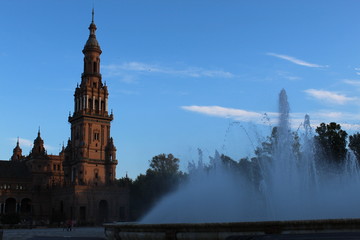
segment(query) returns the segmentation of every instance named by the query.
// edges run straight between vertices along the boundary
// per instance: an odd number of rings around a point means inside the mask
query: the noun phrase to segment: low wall
[[[142,239],[151,240],[188,240],[192,239],[203,240],[219,240],[244,239],[251,236],[251,239],[259,239],[265,236],[286,235],[291,237],[296,235],[305,234],[312,235],[317,234],[331,234],[340,236],[340,239],[346,239],[340,235],[354,237],[354,234],[360,238],[360,219],[334,219],[332,220],[316,220],[294,221],[279,221],[257,222],[243,222],[221,223],[203,223],[159,224],[118,223],[104,225],[105,234],[108,240],[138,240]],[[269,240],[274,238],[265,238]],[[286,239],[282,237],[281,239]]]

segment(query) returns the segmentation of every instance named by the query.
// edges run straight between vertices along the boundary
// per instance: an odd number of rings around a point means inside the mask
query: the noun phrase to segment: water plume
[[[319,160],[318,148],[310,123],[310,116],[306,115],[303,124],[303,131],[294,133],[291,128],[289,116],[290,109],[285,89],[279,93],[279,120],[270,137],[257,150],[256,158],[244,159],[238,164],[217,152],[210,159],[209,165],[203,164],[203,151],[199,150],[199,164],[192,164],[189,170],[189,179],[175,192],[165,197],[142,219],[140,223],[182,223],[258,221],[281,220],[328,219],[339,218],[360,218],[360,182],[358,162],[350,150],[346,157],[343,169],[335,174],[328,168],[323,168],[324,161]]]

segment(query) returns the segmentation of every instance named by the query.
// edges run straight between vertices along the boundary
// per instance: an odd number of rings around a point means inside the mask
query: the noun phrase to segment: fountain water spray
[[[200,163],[191,170],[188,182],[179,187],[177,191],[165,197],[142,219],[140,223],[187,223],[210,222],[233,222],[256,221],[349,218],[360,218],[360,188],[359,167],[354,155],[350,151],[345,160],[344,170],[335,175],[327,175],[326,172],[321,172],[322,167],[320,159],[315,153],[316,148],[310,123],[310,118],[307,114],[303,124],[304,130],[302,135],[295,135],[291,130],[289,116],[290,109],[285,90],[281,90],[279,97],[279,119],[278,126],[274,129],[266,150],[258,151],[257,157],[248,162],[248,171],[240,171],[232,166],[230,161],[225,161],[217,151],[210,159],[210,168],[205,168],[202,159],[202,151],[199,152]]]

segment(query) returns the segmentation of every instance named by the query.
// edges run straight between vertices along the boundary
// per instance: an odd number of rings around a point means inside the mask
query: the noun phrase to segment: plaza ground
[[[78,227],[80,228],[75,228],[71,231],[67,231],[66,229],[60,228],[43,228],[39,229],[35,228],[33,229],[3,229],[3,240],[57,240],[64,239],[83,240],[87,239],[92,240],[105,240],[104,229],[103,227]]]

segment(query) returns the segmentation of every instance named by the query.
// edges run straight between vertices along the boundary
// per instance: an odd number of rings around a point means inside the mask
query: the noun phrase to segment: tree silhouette
[[[341,129],[341,125],[334,122],[328,123],[330,124],[321,123],[319,127],[316,128],[316,133],[318,134],[315,139],[319,147],[317,154],[318,154],[318,158],[322,159],[322,162],[338,167],[344,163],[346,157],[347,151],[346,144],[347,146],[347,133]]]
[[[350,136],[349,137],[349,147],[354,153],[358,161],[360,161],[360,134],[359,132],[354,134]]]

